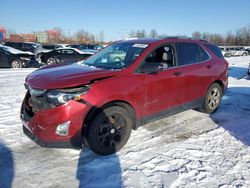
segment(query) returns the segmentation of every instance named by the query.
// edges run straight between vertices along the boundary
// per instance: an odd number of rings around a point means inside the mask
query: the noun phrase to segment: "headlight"
[[[46,90],[36,89],[31,87],[27,84],[25,82],[25,88],[29,90],[30,94],[30,95],[35,96],[40,96],[46,92]]]
[[[77,101],[81,99],[81,97],[80,96],[84,94],[89,90],[89,86],[83,86],[85,87],[72,88],[68,89],[64,89],[50,90],[45,93],[45,96],[48,102],[51,103],[56,106],[63,104],[69,101],[70,100],[75,100]]]

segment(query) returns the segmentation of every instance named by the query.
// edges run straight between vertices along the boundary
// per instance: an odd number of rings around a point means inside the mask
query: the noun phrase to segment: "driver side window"
[[[150,69],[155,70],[156,66],[157,68],[158,66],[159,70],[164,70],[170,67],[171,67],[175,66],[174,53],[173,46],[171,45],[165,45],[156,49],[149,54],[145,60],[143,67],[144,70],[150,71]]]

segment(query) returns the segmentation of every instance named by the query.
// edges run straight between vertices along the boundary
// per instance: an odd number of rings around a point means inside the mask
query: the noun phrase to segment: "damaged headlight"
[[[26,89],[28,89],[31,96],[40,96],[46,92],[46,90],[38,89],[33,88],[28,85],[26,82],[24,85]]]
[[[62,89],[50,90],[45,93],[45,96],[48,102],[56,106],[63,104],[69,101],[70,100],[75,100],[77,101],[81,99],[81,95],[85,94],[89,89],[89,86],[84,86],[82,87],[72,88],[66,89]]]

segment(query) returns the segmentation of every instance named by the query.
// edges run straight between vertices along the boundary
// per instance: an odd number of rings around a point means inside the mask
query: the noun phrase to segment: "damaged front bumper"
[[[21,114],[20,116],[22,121],[24,134],[32,140],[39,145],[44,147],[65,148],[82,148],[82,130],[84,122],[85,117],[91,108],[90,104],[86,104],[71,100],[64,104],[51,109],[44,109],[37,111],[37,108],[34,112],[29,102],[30,96],[28,92],[27,92],[21,108]],[[66,122],[70,122],[67,128],[67,134],[58,134],[58,126],[59,126]]]

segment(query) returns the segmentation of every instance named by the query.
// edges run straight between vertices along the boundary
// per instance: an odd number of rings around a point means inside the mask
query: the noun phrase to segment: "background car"
[[[85,59],[93,54],[94,53],[88,52],[83,52],[77,49],[71,48],[61,48],[48,52],[42,52],[41,56],[41,60],[44,64],[45,63],[49,65],[52,65],[60,63],[71,63],[80,61]]]
[[[248,70],[248,74],[250,77],[250,62],[249,65]]]
[[[29,42],[7,42],[6,41],[5,46],[9,46],[16,49],[23,51],[26,51],[34,53],[36,49],[39,45],[40,44]]]
[[[245,47],[230,47],[229,49],[228,47],[230,54],[231,52],[232,56],[247,56],[248,54],[248,52],[243,48]]]
[[[68,47],[76,48],[84,52],[90,52],[95,53],[100,50],[103,49],[103,46],[102,46],[98,44],[82,44],[76,45],[78,44],[75,44],[71,45],[66,46]]]
[[[250,55],[250,48],[247,48],[244,50],[248,52],[248,55]]]
[[[61,48],[65,47],[64,46],[59,44],[41,44],[40,45],[39,44],[37,48],[36,48],[34,53],[35,53],[36,57],[40,62],[41,60],[41,56],[42,52],[49,52],[56,49]]]
[[[24,52],[10,47],[6,46],[0,44],[0,67],[7,67],[18,68],[27,67],[32,64],[37,64],[37,62],[35,60],[35,55],[29,52]]]
[[[229,48],[224,47],[220,47],[220,49],[224,57],[231,57],[232,55],[232,54],[229,50]]]

